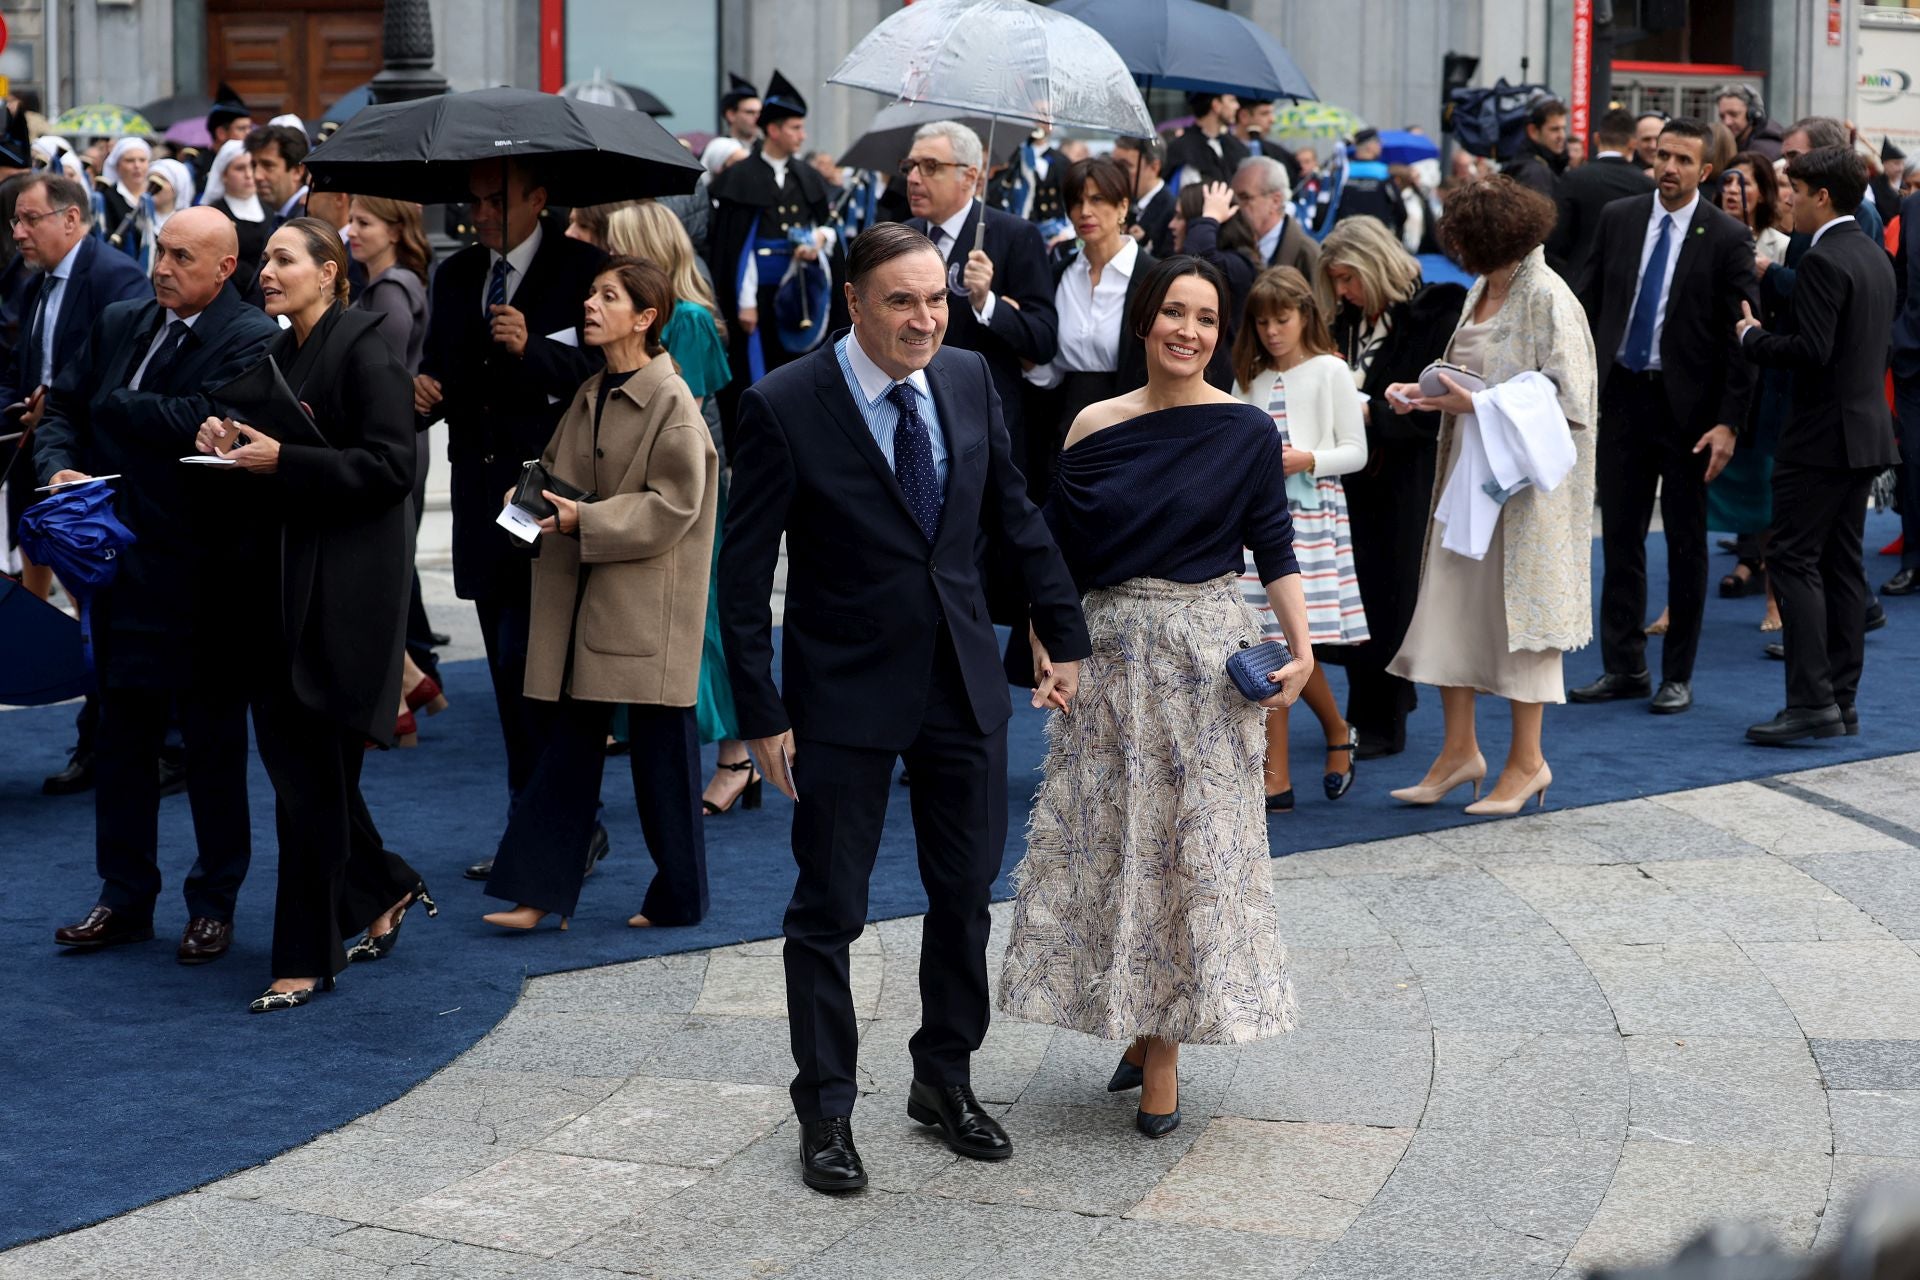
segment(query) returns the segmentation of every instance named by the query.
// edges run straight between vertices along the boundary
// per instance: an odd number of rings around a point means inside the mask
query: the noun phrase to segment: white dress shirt
[[[959,212],[947,220],[929,227],[929,237],[942,254],[949,266],[949,280],[957,285],[960,277],[951,271],[962,228],[972,210],[979,202],[976,200],[962,206]],[[989,322],[996,306],[997,297],[990,289],[984,307],[973,309],[976,320],[983,325]],[[964,264],[973,247],[969,244],[960,253],[959,261]]]
[[[542,224],[536,220],[533,232],[504,256],[509,268],[504,284],[506,301],[510,305],[540,247],[544,233]],[[503,255],[496,251],[490,251],[487,277],[483,282],[481,305],[483,315],[490,315],[487,295],[493,271]]]
[[[1283,214],[1271,229],[1258,237],[1258,251],[1262,265],[1272,262],[1280,240],[1286,228],[1287,215]]]
[[[1669,213],[1656,192],[1635,274],[1636,286],[1634,301],[1628,312],[1628,323],[1616,358],[1624,355],[1627,345],[1631,341],[1632,317],[1639,302],[1639,282],[1643,277],[1658,238],[1662,217],[1672,218],[1673,226],[1669,233],[1667,257],[1655,317],[1648,369],[1655,371],[1661,370],[1661,342],[1670,290],[1684,241],[1700,201],[1698,189],[1693,196],[1680,210]]]
[[[1839,223],[1856,221],[1855,215],[1849,214],[1835,217],[1823,224],[1813,235],[1809,244],[1809,250],[1818,244],[1820,240],[1828,231]]]
[[[869,430],[890,468],[897,468],[895,443],[900,412],[888,397],[896,382],[866,354],[855,331],[850,331],[838,341],[842,372],[846,375]],[[917,411],[928,432],[937,486],[944,492],[949,468],[949,455],[946,439],[924,370],[914,370],[902,381],[914,391]]]
[[[191,331],[202,313],[196,312],[193,316],[182,317],[170,310],[164,311],[165,320],[155,335],[128,385],[130,390],[137,391],[141,389],[142,381],[149,365],[167,337],[173,322],[177,320],[183,322]]]
[[[1027,372],[1026,379],[1043,388],[1057,386],[1067,372],[1111,372],[1117,367],[1128,285],[1138,260],[1139,247],[1129,235],[1103,269],[1097,287],[1092,281],[1090,265],[1084,252],[1071,263],[1061,277],[1056,292],[1059,342],[1054,361]]]
[[[74,245],[55,267],[51,273],[44,299],[41,335],[42,361],[40,385],[51,387],[54,376],[54,338],[67,284],[83,240]]]

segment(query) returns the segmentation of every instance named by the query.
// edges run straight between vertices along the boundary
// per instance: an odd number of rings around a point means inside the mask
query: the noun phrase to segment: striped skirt
[[[1355,573],[1349,519],[1343,485],[1336,476],[1318,479],[1319,509],[1309,511],[1290,503],[1294,532],[1293,547],[1306,599],[1310,643],[1317,644],[1353,645],[1368,641],[1370,634]],[[1261,618],[1263,639],[1282,635],[1270,606],[1250,550],[1246,555],[1241,581],[1242,596]]]

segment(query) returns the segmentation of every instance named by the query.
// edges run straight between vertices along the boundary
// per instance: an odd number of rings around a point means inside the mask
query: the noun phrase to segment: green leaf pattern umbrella
[[[1267,135],[1281,141],[1331,141],[1349,138],[1367,124],[1355,113],[1329,103],[1314,101],[1302,101],[1276,107],[1274,123]]]
[[[93,137],[151,136],[157,132],[145,117],[131,108],[108,103],[97,103],[72,108],[59,115],[51,126],[55,133],[74,139]]]

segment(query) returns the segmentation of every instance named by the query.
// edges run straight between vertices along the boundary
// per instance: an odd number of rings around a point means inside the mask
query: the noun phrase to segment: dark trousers
[[[1782,619],[1786,661],[1786,704],[1791,708],[1851,707],[1854,701],[1863,666],[1866,611],[1870,597],[1865,578],[1862,543],[1867,498],[1877,469],[1829,469],[1776,462],[1773,478],[1774,528],[1768,562]]]
[[[275,979],[336,975],[348,965],[342,940],[357,934],[416,887],[421,878],[399,855],[386,851],[359,789],[359,780],[365,752],[365,738],[299,703],[290,685],[282,683],[255,697],[252,710],[259,753],[275,792],[279,863],[271,973]]]
[[[99,903],[131,916],[150,917],[163,881],[156,860],[160,800],[156,763],[176,705],[187,764],[187,788],[199,854],[183,885],[189,915],[231,922],[238,892],[250,865],[251,845],[247,789],[248,746],[245,699],[214,688],[185,691],[108,687],[99,694],[100,715],[95,756],[96,862],[103,883]]]
[[[920,873],[928,896],[919,973],[923,1023],[909,1044],[915,1078],[932,1085],[969,1084],[969,1057],[981,1045],[990,1019],[986,961],[989,891],[1000,869],[1007,832],[1007,742],[1005,725],[983,735],[976,726],[949,636],[941,628],[920,735],[902,755],[913,778],[911,801]],[[849,946],[865,929],[869,887],[893,782],[894,752],[851,748],[803,739],[797,745],[794,769],[798,800],[791,838],[799,875],[784,921],[784,959],[793,1052],[798,1070],[790,1094],[802,1122],[851,1114],[856,1095],[857,1028],[849,975]]]
[[[538,760],[512,811],[485,890],[490,896],[570,916],[575,911],[585,873],[585,851],[598,814],[607,735],[616,704],[578,701],[564,696],[558,703],[527,699],[525,706]],[[695,709],[634,704],[628,707],[629,759],[641,828],[657,871],[639,911],[654,925],[692,925],[705,917],[709,903],[700,797],[702,788]]]
[[[1662,647],[1662,680],[1691,682],[1705,604],[1708,578],[1706,452],[1692,453],[1697,437],[1674,419],[1659,374],[1638,374],[1617,365],[1611,370],[1601,406],[1601,430],[1597,447],[1597,489],[1602,518],[1604,565],[1601,599],[1602,662],[1609,673],[1628,675],[1647,670],[1645,628],[1647,609],[1646,545],[1657,488],[1667,547],[1669,628]]]
[[[1895,398],[1901,459],[1898,488],[1903,543],[1901,567],[1911,569],[1920,568],[1920,377],[1895,380]]]
[[[1428,530],[1427,512],[1431,503],[1436,469],[1434,441],[1383,441],[1371,454],[1365,470],[1342,478],[1349,504],[1355,572],[1372,639],[1356,646],[1324,646],[1315,655],[1347,670],[1349,691],[1345,718],[1362,734],[1397,751],[1404,748],[1406,720],[1417,704],[1417,687],[1386,669],[1404,641],[1418,597],[1420,569]]]
[[[523,691],[529,635],[530,611],[525,599],[509,600],[490,598],[475,601],[505,747],[510,819],[519,796],[532,774],[537,753],[532,738]]]
[[[433,646],[431,623],[425,610],[418,569],[412,573],[405,644],[409,656],[425,675],[439,682],[437,659]],[[416,435],[416,471],[413,495],[414,526],[416,538],[424,516],[425,491],[432,459],[428,432],[422,431]]]

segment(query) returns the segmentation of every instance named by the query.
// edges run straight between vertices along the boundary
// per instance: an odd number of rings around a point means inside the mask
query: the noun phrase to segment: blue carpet
[[[696,929],[637,931],[623,925],[642,897],[648,867],[621,760],[605,785],[614,854],[590,883],[571,931],[502,936],[478,920],[493,904],[458,872],[493,849],[503,812],[501,755],[484,666],[472,661],[444,669],[451,710],[422,724],[422,748],[369,758],[365,793],[388,841],[427,875],[444,908],[437,921],[415,911],[394,959],[350,970],[338,991],[297,1012],[250,1018],[243,1007],[266,984],[274,876],[270,794],[256,763],[251,776],[256,863],[241,900],[234,953],[210,967],[180,968],[171,956],[185,913],[175,887],[193,855],[186,798],[163,802],[161,864],[167,878],[152,944],[81,956],[52,946],[51,928],[83,915],[94,894],[91,796],[42,799],[38,780],[61,765],[71,736],[71,706],[0,714],[0,830],[6,831],[0,917],[0,1249],[99,1220],[260,1162],[402,1095],[484,1035],[513,1005],[525,976],[775,936],[791,876],[785,801],[708,823],[713,915]],[[1780,705],[1782,667],[1760,655],[1760,600],[1710,601],[1692,714],[1658,720],[1637,703],[1549,709],[1547,735],[1555,808],[1599,803],[1920,748],[1912,672],[1920,665],[1920,601],[1888,600],[1893,625],[1869,638],[1861,736],[1781,751],[1746,746],[1741,731]],[[1409,811],[1388,799],[1387,789],[1417,780],[1440,741],[1437,699],[1429,697],[1414,718],[1405,756],[1362,764],[1354,792],[1334,806],[1319,796],[1320,752],[1310,716],[1296,711],[1298,811],[1270,822],[1276,855],[1466,823],[1457,805]],[[923,912],[904,790],[896,794],[872,887],[873,919]],[[1041,747],[1040,715],[1022,709],[1011,732],[1014,831],[1029,807]],[[1482,744],[1495,768],[1508,740],[1503,706],[1487,699]],[[1600,670],[1591,648],[1568,659],[1569,684]],[[1869,522],[1870,549],[1898,531],[1888,517]],[[1874,583],[1891,573],[1893,561],[1870,558]],[[1665,592],[1656,538],[1653,600]],[[1715,579],[1732,560],[1716,554]]]

